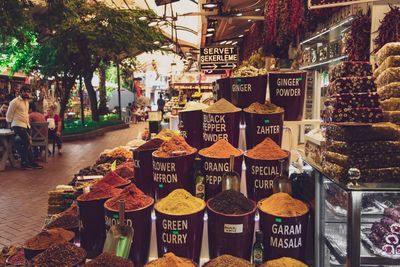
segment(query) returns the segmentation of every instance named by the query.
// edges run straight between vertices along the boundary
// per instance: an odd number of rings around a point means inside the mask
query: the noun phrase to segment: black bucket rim
[[[271,216],[279,217],[284,218],[294,219],[304,217],[308,217],[310,214],[310,208],[308,204],[304,203],[307,207],[307,212],[301,215],[295,216],[290,216],[274,215],[269,213],[262,210],[261,207],[260,203],[270,197],[267,197],[262,199],[257,202],[257,207],[258,211],[266,215]]]
[[[285,111],[283,107],[279,107],[283,109],[283,111],[279,112],[263,113],[258,113],[246,111],[247,110],[244,110],[248,108],[244,108],[243,111],[244,113],[249,114],[264,115],[270,115],[283,114],[283,116]],[[252,102],[255,103],[257,102]]]
[[[208,112],[204,110],[203,109],[203,113],[212,114],[221,114],[219,115],[228,114],[233,114],[238,113],[243,111],[243,109],[236,106],[235,107],[241,110],[230,112]],[[231,103],[230,100],[229,102]]]
[[[204,205],[201,210],[186,214],[182,214],[178,215],[174,214],[170,214],[159,211],[156,207],[157,202],[154,206],[154,209],[155,213],[161,213],[159,214],[175,217],[179,217],[186,216],[195,215],[202,212],[203,212],[203,214],[206,209],[207,205],[205,201],[203,199]],[[157,217],[156,215],[156,219],[157,221]]]
[[[141,211],[153,206],[155,203],[155,201],[153,197],[149,196],[152,200],[153,201],[149,204],[145,206],[138,209],[130,210],[125,210],[125,213],[132,212]],[[104,206],[104,209],[108,210],[106,211],[115,212],[119,212],[119,210],[110,208],[105,205],[113,198],[111,198],[109,199],[105,202],[103,206]]]

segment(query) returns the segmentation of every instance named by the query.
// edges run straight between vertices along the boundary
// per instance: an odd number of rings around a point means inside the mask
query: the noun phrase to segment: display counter
[[[397,253],[399,244],[397,226],[392,218],[397,211],[393,207],[400,202],[400,183],[344,183],[336,181],[323,173],[320,167],[311,164],[314,170],[316,199],[315,216],[315,266],[396,266],[400,266],[400,254]]]

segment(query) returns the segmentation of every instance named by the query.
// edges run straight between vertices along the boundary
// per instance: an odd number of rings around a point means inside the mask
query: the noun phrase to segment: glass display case
[[[370,183],[345,183],[339,182],[323,174],[318,167],[312,166],[315,170],[316,194],[315,239],[316,243],[315,250],[315,266],[327,267],[336,266],[358,267],[363,266],[400,266],[400,184]]]

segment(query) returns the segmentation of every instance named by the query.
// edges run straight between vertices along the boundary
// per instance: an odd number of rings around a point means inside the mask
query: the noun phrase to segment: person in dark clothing
[[[164,112],[165,100],[164,100],[162,95],[160,92],[159,97],[158,101],[157,99],[158,111],[161,111],[164,116]]]

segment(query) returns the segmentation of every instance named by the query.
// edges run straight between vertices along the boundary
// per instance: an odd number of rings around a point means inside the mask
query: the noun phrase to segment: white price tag
[[[224,224],[224,233],[243,233],[243,224]]]

